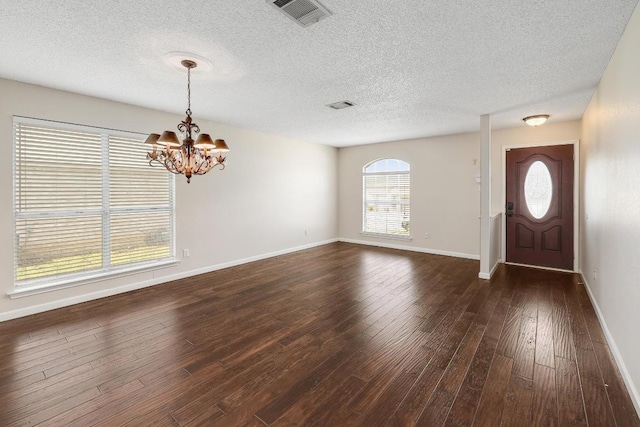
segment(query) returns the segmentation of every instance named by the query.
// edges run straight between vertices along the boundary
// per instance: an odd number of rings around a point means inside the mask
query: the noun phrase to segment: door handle
[[[512,217],[514,214],[514,206],[513,202],[507,202],[506,209],[506,214],[508,217]]]

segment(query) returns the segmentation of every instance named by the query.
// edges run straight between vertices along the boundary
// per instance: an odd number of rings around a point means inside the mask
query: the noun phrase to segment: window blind
[[[363,232],[399,236],[410,236],[410,174],[406,163],[397,160],[404,166],[400,168],[390,168],[374,164],[367,165],[363,177]],[[388,158],[377,162],[391,163]],[[403,169],[387,171],[390,169]],[[372,170],[375,172],[367,172]]]
[[[14,275],[16,288],[110,273],[126,267],[144,266],[170,259],[174,256],[173,241],[174,218],[173,175],[159,168],[151,168],[145,159],[146,148],[138,135],[95,128],[15,117],[14,122],[14,218],[15,231],[14,252]]]

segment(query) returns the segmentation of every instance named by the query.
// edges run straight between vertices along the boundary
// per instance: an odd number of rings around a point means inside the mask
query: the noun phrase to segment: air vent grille
[[[285,15],[303,27],[309,26],[331,15],[331,12],[328,10],[316,0],[266,0]]]
[[[327,107],[338,110],[354,106],[356,104],[350,101],[339,101],[341,102],[331,103],[333,104],[328,104]]]

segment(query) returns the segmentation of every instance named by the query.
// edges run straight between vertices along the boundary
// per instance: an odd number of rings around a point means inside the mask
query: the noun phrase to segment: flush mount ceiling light
[[[543,124],[548,120],[549,116],[550,115],[533,115],[535,116],[530,116],[523,118],[523,121],[530,126],[539,126]]]
[[[186,118],[176,126],[182,138],[181,144],[175,132],[165,131],[160,135],[152,132],[144,142],[152,146],[152,152],[147,154],[150,166],[161,164],[171,173],[185,175],[189,184],[192,175],[201,175],[205,174],[217,166],[224,170],[226,158],[221,154],[230,150],[224,140],[218,138],[214,142],[208,134],[200,134],[195,141],[191,138],[200,132],[200,128],[191,118],[190,78],[192,69],[199,65],[193,60],[185,59],[180,62],[187,71],[187,103]]]

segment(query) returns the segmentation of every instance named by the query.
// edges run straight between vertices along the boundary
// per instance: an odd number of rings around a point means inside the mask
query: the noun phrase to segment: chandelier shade
[[[215,149],[215,143],[208,134],[200,134],[197,139],[194,145],[196,148],[203,149]]]
[[[215,143],[216,151],[222,152],[226,152],[230,151],[225,141],[221,139],[216,139]]]
[[[179,147],[181,144],[175,132],[169,131],[164,131],[160,137],[157,141],[158,144],[161,145],[169,147]]]
[[[145,141],[146,144],[151,144],[149,145],[155,146],[159,145],[158,142],[157,142],[161,135],[154,133],[149,134],[149,135]]]
[[[213,140],[209,134],[200,134],[200,128],[192,119],[191,114],[190,77],[192,68],[198,67],[195,61],[185,59],[181,63],[187,70],[188,77],[187,90],[187,103],[186,118],[176,126],[183,142],[174,131],[165,130],[162,134],[150,133],[144,142],[152,147],[152,151],[147,153],[150,166],[160,164],[173,174],[184,174],[189,184],[192,175],[203,175],[217,167],[224,170],[226,158],[222,156],[223,152],[230,151],[225,141],[221,139]],[[199,134],[194,142],[193,137]]]

